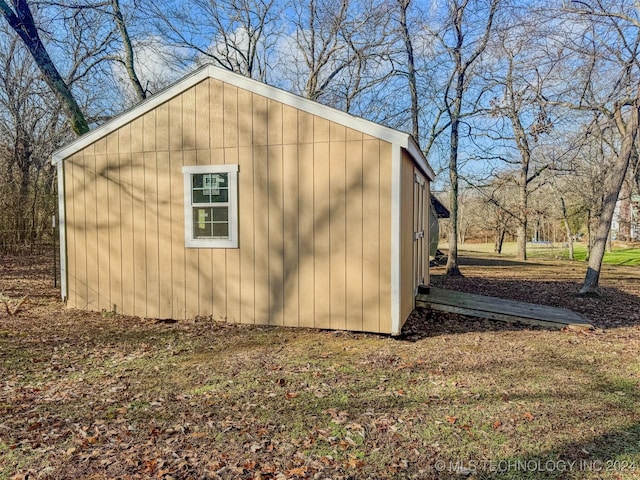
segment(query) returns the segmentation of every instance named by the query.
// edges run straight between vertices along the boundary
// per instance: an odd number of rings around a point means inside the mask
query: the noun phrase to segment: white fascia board
[[[389,260],[391,264],[391,335],[398,335],[401,333],[402,321],[400,317],[401,313],[401,192],[402,188],[401,181],[401,175],[402,155],[400,146],[394,145],[392,149],[391,199],[391,257]]]
[[[124,125],[152,110],[195,85],[209,77],[209,72],[208,68],[200,68],[176,83],[152,96],[146,100],[119,115],[96,129],[81,136],[64,147],[54,152],[52,156],[51,162],[55,165]]]
[[[419,149],[412,149],[411,145],[412,141],[410,135],[393,129],[346,113],[294,94],[212,65],[208,65],[197,70],[171,86],[121,114],[94,130],[85,134],[69,144],[53,153],[51,161],[54,165],[128,123],[143,115],[204,80],[208,78],[213,78],[306,112],[326,119],[388,142],[408,149],[418,162],[420,158],[424,159]]]
[[[213,66],[209,66],[211,77],[236,86],[292,107],[353,129],[390,143],[406,146],[409,135],[405,133],[347,113],[300,96],[263,83],[247,77]]]
[[[412,136],[409,136],[408,141],[407,150],[423,173],[428,177],[430,181],[435,181],[435,173],[422,152],[415,141]]]
[[[60,251],[60,263],[61,297],[65,301],[68,295],[67,286],[67,262],[66,239],[65,197],[64,184],[64,168],[63,163],[57,163],[57,170],[58,194],[59,247]]]

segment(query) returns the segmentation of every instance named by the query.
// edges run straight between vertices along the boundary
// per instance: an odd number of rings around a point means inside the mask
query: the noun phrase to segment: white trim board
[[[416,162],[425,172],[432,181],[435,177],[433,171],[412,137],[408,134],[349,114],[308,99],[246,77],[212,65],[205,65],[162,91],[157,93],[138,105],[126,111],[94,130],[85,134],[53,153],[51,161],[55,165],[105,136],[157,107],[206,79],[213,78],[277,101],[281,103],[359,131],[366,134],[405,148]]]
[[[211,165],[189,166],[182,167],[184,187],[184,208],[185,230],[185,248],[209,248],[232,249],[238,248],[238,231],[239,227],[238,222],[238,186],[237,173],[240,167],[236,164],[225,164],[221,165]],[[226,205],[228,209],[228,218],[229,238],[211,238],[203,239],[193,238],[192,194],[191,175],[202,173],[228,173],[228,201]]]
[[[391,296],[391,335],[400,335],[402,326],[401,311],[401,248],[401,180],[402,154],[400,146],[393,146],[392,151],[391,198],[391,256],[390,260],[391,264],[391,288],[390,292]]]
[[[66,237],[66,223],[65,204],[64,173],[64,168],[63,163],[58,163],[57,167],[58,201],[59,240],[60,259],[60,276],[61,296],[62,300],[66,300],[68,296],[67,283],[67,260]]]

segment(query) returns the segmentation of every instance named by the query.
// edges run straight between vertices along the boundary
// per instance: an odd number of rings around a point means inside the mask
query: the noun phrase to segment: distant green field
[[[640,266],[640,248],[614,248],[612,252],[607,252],[602,263],[613,265]],[[528,258],[532,259],[536,258],[541,259],[568,259],[569,255],[568,248],[560,246],[556,247],[550,247],[544,244],[527,244],[527,252]],[[461,252],[468,251],[473,251],[493,254],[493,244],[465,244],[458,247]],[[574,246],[574,259],[577,261],[585,261],[587,250],[585,243],[576,243]],[[512,242],[504,244],[501,256],[505,258],[514,257],[516,253],[516,244]],[[440,246],[446,249],[448,246],[444,244]]]

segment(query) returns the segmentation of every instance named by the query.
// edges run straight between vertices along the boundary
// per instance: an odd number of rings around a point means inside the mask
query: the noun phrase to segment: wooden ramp
[[[568,326],[573,328],[588,329],[594,328],[580,315],[567,309],[538,305],[486,296],[472,294],[450,290],[430,287],[429,293],[419,293],[416,297],[416,306],[441,311],[513,323],[520,323],[557,328],[563,328]]]

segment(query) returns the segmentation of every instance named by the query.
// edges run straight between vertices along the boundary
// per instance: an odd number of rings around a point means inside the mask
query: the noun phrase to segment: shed
[[[213,66],[205,66],[54,153],[52,161],[58,168],[62,294],[69,307],[153,318],[182,319],[205,316],[237,323],[308,327],[398,334],[414,306],[419,285],[428,282],[428,248],[429,183],[435,175],[411,136]]]

